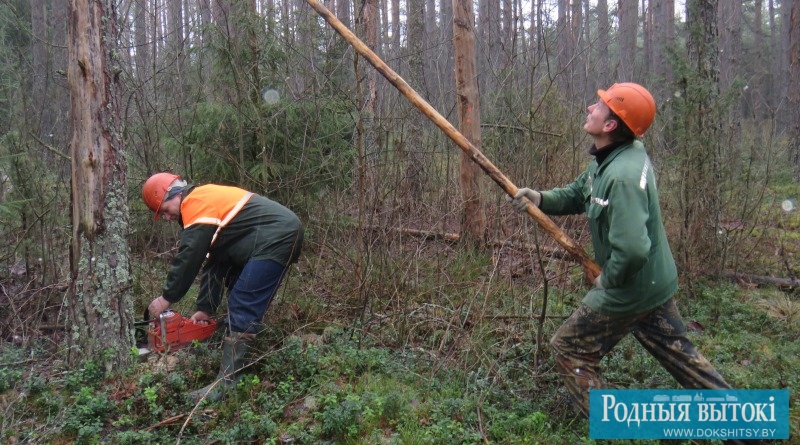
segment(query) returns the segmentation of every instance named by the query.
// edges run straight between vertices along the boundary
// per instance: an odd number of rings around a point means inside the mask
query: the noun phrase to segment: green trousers
[[[577,410],[587,418],[589,411],[589,390],[605,388],[599,364],[602,359],[630,332],[646,350],[686,389],[730,389],[730,387],[709,361],[697,350],[686,334],[686,329],[674,300],[670,300],[664,304],[648,312],[627,317],[614,317],[595,312],[582,304],[555,333],[551,341],[556,367],[563,379]]]

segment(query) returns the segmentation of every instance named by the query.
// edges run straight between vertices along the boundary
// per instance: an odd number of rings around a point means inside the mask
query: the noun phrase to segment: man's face
[[[163,202],[159,210],[159,216],[164,219],[168,221],[174,221],[179,219],[180,215],[180,193],[172,198]]]
[[[616,121],[610,118],[611,111],[605,103],[601,100],[587,107],[588,114],[583,128],[585,132],[592,136],[598,137],[613,130],[616,126]]]

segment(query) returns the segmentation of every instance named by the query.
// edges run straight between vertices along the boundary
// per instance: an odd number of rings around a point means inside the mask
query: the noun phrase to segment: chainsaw
[[[145,329],[137,329],[137,344],[140,356],[153,352],[163,353],[177,350],[190,345],[195,341],[202,341],[213,335],[217,327],[216,321],[208,319],[208,324],[201,324],[183,316],[179,313],[172,310],[168,310],[160,314],[157,319],[148,320],[147,308],[144,317],[145,321],[134,324],[145,327]]]

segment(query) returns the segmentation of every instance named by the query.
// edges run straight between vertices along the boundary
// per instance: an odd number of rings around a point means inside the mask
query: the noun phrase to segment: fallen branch
[[[32,363],[40,361],[37,359],[28,359],[26,360],[18,361],[14,362],[0,363],[0,367],[9,367]]]
[[[425,239],[436,240],[442,240],[452,242],[458,242],[460,239],[460,235],[455,233],[437,232],[417,229],[405,228],[389,228],[374,226],[370,226],[369,228],[374,231],[382,231],[386,230],[406,235],[408,235]]]
[[[532,313],[529,315],[488,315],[480,318],[487,320],[513,320],[517,319],[524,320],[529,320],[538,319],[542,316],[539,314]],[[554,319],[566,319],[571,315],[545,315],[545,318]]]
[[[755,284],[761,286],[775,286],[781,289],[787,290],[791,290],[800,288],[800,279],[788,278],[781,278],[766,276],[729,272],[720,274],[720,277],[750,284]]]
[[[173,416],[163,420],[145,429],[147,432],[151,432],[156,429],[165,426],[171,425],[176,423],[186,416],[186,414],[178,414],[180,415]]]
[[[454,243],[460,241],[460,235],[455,233],[439,232],[407,228],[388,228],[376,226],[370,226],[369,229],[376,231],[389,231],[430,240],[441,240]],[[564,260],[569,260],[573,257],[565,250],[554,247],[546,246],[537,246],[534,244],[503,240],[491,240],[488,244],[495,247],[508,247],[523,250],[534,250],[539,249],[546,255],[552,258]]]

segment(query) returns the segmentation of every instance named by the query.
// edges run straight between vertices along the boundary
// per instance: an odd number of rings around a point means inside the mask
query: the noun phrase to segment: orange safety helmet
[[[142,188],[142,196],[145,203],[149,209],[155,213],[154,219],[157,220],[159,216],[159,211],[165,197],[171,185],[175,180],[180,179],[180,176],[171,173],[161,172],[153,175],[147,179]]]
[[[642,137],[654,120],[656,112],[656,107],[654,99],[647,89],[636,83],[616,83],[606,90],[598,90],[597,93],[600,98],[638,137]]]

